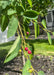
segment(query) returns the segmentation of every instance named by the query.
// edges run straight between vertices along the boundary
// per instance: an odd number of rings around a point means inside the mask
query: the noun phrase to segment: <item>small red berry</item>
[[[31,50],[28,50],[28,54],[32,54]]]
[[[25,50],[28,51],[28,47],[25,47]]]
[[[27,35],[29,35],[29,32],[27,32]]]

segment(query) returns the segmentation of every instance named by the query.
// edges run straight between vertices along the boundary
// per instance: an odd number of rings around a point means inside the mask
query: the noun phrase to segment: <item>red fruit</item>
[[[27,32],[27,35],[29,35],[29,32]]]
[[[28,47],[25,47],[25,50],[28,51]]]
[[[28,50],[28,54],[32,54],[31,50]]]

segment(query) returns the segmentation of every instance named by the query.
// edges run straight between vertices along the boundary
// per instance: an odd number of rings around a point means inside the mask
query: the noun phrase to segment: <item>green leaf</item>
[[[31,67],[31,63],[29,59],[26,61],[24,68],[23,66],[23,68],[22,75],[30,75],[29,71],[28,71]]]
[[[45,29],[46,27],[46,22],[43,18],[42,23],[43,27],[44,26]]]
[[[28,38],[30,34],[30,30],[29,26],[30,20],[26,19],[25,18],[24,16],[24,20],[23,23],[24,21],[23,25],[24,33],[26,38]],[[26,32],[29,32],[29,35],[26,34]]]
[[[22,15],[24,11],[22,7],[23,6],[18,6],[17,4],[16,9],[18,15]]]
[[[19,51],[21,47],[21,40],[19,35],[16,40],[12,46],[10,50],[7,55],[5,60],[4,63],[6,63],[10,61],[15,58],[18,54]]]
[[[38,74],[39,75],[45,75],[43,71],[39,71]]]
[[[49,44],[51,45],[52,43],[51,37],[49,32],[47,32]]]
[[[2,32],[5,31],[6,27],[8,26],[8,22],[9,20],[7,15],[2,15],[1,22],[1,28]]]
[[[10,1],[0,1],[2,8],[3,9],[5,9],[10,3]]]
[[[27,18],[34,19],[36,19],[38,14],[40,14],[36,11],[33,10],[29,10],[24,12],[24,16]]]
[[[16,10],[10,9],[7,11],[7,15],[12,15],[16,13]]]
[[[32,7],[32,0],[27,0],[31,7]]]
[[[8,28],[7,36],[8,38],[14,35],[17,29],[18,25],[18,21],[16,17],[12,16],[9,23]]]
[[[20,36],[18,36],[18,37],[12,46],[10,50],[7,55],[7,56],[11,54],[14,50],[15,49],[17,48],[15,47],[19,47],[17,45],[20,41]]]
[[[39,25],[37,23],[37,37],[39,34]]]
[[[35,37],[36,39],[39,34],[39,25],[35,22],[34,23],[34,27],[35,33]]]
[[[22,0],[22,4],[25,9],[25,1],[27,0]]]

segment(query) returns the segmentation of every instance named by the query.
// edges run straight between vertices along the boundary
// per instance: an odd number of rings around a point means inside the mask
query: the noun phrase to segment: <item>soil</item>
[[[42,70],[43,72],[44,70],[45,75],[54,75],[54,56],[52,57],[39,55],[35,55],[37,56],[34,56],[31,62],[35,70],[36,69],[38,71]],[[23,75],[20,73],[22,72],[18,70],[22,69],[22,65],[23,67],[22,62],[22,58],[20,57],[16,57],[15,59],[10,62],[6,64],[3,64],[4,58],[2,59],[0,59],[0,75]]]

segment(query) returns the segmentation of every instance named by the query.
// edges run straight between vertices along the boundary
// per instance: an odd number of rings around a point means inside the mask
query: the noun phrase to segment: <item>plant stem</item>
[[[33,73],[35,75],[36,75],[34,71]]]
[[[22,31],[19,21],[18,24],[19,28],[22,38],[23,42],[24,40],[24,45],[26,45],[24,37]]]
[[[22,54],[23,66],[25,65],[25,58],[23,52],[22,53]]]
[[[19,32],[17,28],[17,33],[19,36]]]
[[[24,37],[22,31],[20,24],[20,22],[18,22],[19,29],[22,37],[22,47],[23,49],[22,54],[23,66],[25,65],[25,58],[23,53],[24,51],[23,42],[25,46],[26,45]]]

